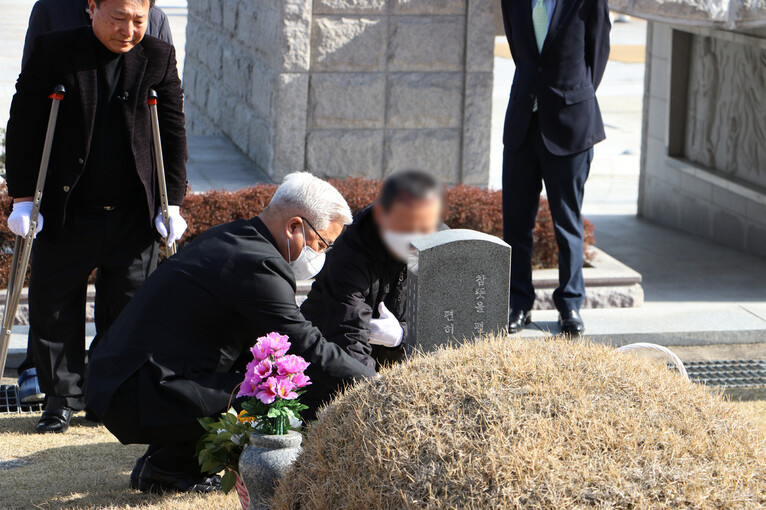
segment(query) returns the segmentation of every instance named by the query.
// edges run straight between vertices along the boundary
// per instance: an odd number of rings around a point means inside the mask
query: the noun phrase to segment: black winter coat
[[[195,422],[196,418],[215,415],[225,409],[232,391],[243,378],[241,371],[252,356],[249,350],[259,336],[274,332],[289,336],[290,353],[301,355],[312,364],[307,371],[313,383],[310,387],[323,396],[330,395],[342,382],[373,376],[375,372],[347,354],[338,346],[325,340],[319,330],[304,319],[295,301],[296,285],[292,271],[277,249],[271,234],[259,218],[237,221],[210,229],[162,265],[153,273],[98,344],[90,358],[85,404],[100,416],[104,415],[114,394],[129,377],[144,367],[139,384],[142,406],[135,410],[143,427]]]
[[[33,196],[35,189],[51,104],[49,96],[57,84],[64,84],[67,94],[61,103],[41,209],[46,224],[39,237],[51,240],[57,239],[62,233],[69,201],[86,166],[91,150],[96,112],[98,71],[95,38],[90,27],[44,34],[37,39],[33,51],[16,84],[16,93],[12,101],[6,139],[6,169],[9,194],[16,198]],[[186,190],[186,169],[187,151],[182,89],[176,66],[175,50],[170,44],[151,37],[146,37],[123,57],[123,68],[117,90],[125,99],[120,101],[130,153],[114,156],[126,158],[142,182],[147,204],[146,225],[150,229],[158,206],[159,194],[153,158],[150,116],[147,101],[149,88],[155,89],[158,95],[158,111],[169,202],[174,205],[182,205]]]
[[[406,351],[406,264],[395,259],[384,245],[372,216],[372,211],[369,207],[357,214],[355,220],[338,239],[327,256],[324,267],[317,277],[306,300],[301,307],[302,314],[316,326],[329,341],[339,345],[347,352],[370,368],[376,368],[383,364],[403,359]],[[381,302],[398,318],[405,332],[402,345],[396,348],[389,348],[370,344],[370,320],[379,317],[378,307]]]

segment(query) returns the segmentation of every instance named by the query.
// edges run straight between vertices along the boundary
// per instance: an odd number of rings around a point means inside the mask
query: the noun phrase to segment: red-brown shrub
[[[211,227],[238,219],[249,218],[259,215],[268,204],[278,186],[269,184],[259,184],[248,188],[236,191],[214,191],[190,194],[185,201],[182,213],[188,223],[188,230],[182,241],[181,246],[190,242],[197,236]],[[502,192],[464,185],[457,185],[445,189],[445,223],[452,228],[463,228],[477,230],[502,238]],[[534,234],[533,267],[557,267],[558,252],[548,202],[542,198]],[[381,181],[358,178],[330,181],[346,199],[353,213],[357,213],[373,201],[379,192]],[[0,187],[0,241],[3,250],[0,254],[0,288],[5,288],[7,283],[14,237],[7,229],[7,216],[11,208],[11,200],[3,183]],[[585,219],[585,244],[595,244],[592,223]],[[586,250],[586,262],[590,256]]]

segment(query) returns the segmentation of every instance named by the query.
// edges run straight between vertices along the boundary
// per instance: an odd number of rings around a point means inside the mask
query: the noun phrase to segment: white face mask
[[[395,232],[386,230],[382,233],[382,240],[387,247],[401,262],[407,262],[411,247],[411,243],[423,236],[421,234],[408,232]]]
[[[305,242],[305,226],[303,226],[304,242],[304,246],[298,258],[294,261],[289,261],[289,265],[293,272],[296,280],[306,280],[315,277],[321,270],[325,262],[326,254],[317,252],[310,247]],[[288,259],[290,259],[290,244],[288,238]]]

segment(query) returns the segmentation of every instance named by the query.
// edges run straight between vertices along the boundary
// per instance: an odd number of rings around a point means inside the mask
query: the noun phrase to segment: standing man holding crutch
[[[38,432],[64,432],[68,427],[72,412],[83,408],[85,345],[85,307],[88,275],[96,268],[96,341],[108,328],[157,264],[157,230],[172,244],[183,234],[187,225],[179,213],[186,188],[186,147],[182,93],[173,46],[153,38],[144,39],[151,0],[88,0],[93,26],[39,37],[18,81],[7,130],[7,175],[9,192],[15,199],[8,225],[15,234],[25,236],[29,231],[30,206],[38,174],[50,102],[45,100],[56,84],[63,84],[68,94],[60,108],[47,179],[45,183],[37,238],[33,247],[30,288],[30,344],[42,391],[47,395],[46,408],[37,428]],[[155,171],[150,110],[147,101],[150,88],[156,91],[168,201],[167,222],[155,221],[160,212],[159,185]]]

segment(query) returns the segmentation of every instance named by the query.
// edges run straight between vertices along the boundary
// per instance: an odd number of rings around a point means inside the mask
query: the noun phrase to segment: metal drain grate
[[[28,404],[21,404],[19,397],[19,387],[16,385],[0,385],[0,414],[10,414],[33,413],[42,412],[43,407],[42,403]]]
[[[731,388],[749,388],[766,387],[766,360],[727,360],[723,361],[700,361],[683,363],[690,378],[696,382],[712,387]]]

